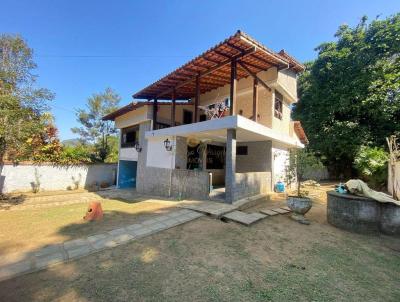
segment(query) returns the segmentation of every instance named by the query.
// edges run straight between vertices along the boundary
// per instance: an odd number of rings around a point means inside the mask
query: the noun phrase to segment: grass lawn
[[[326,208],[324,199],[318,199],[308,216],[313,223],[309,226],[301,225],[284,216],[273,216],[249,227],[231,223],[226,223],[206,217],[197,220],[142,239],[71,262],[54,266],[47,270],[20,277],[0,283],[0,295],[3,301],[212,301],[400,301],[400,239],[375,235],[358,235],[336,229],[325,222]]]
[[[88,202],[66,205],[45,207],[16,210],[0,211],[0,256],[7,254],[18,254],[33,250],[49,244],[59,243],[68,240],[78,238],[89,235],[101,233],[121,226],[131,224],[161,213],[167,212],[171,210],[171,204],[155,200],[151,200],[141,201],[141,199],[131,201],[127,201],[114,199],[103,199],[101,201],[104,214],[104,220],[97,222],[89,222],[82,220],[87,210]],[[77,194],[71,194],[60,197],[73,200],[78,198],[82,198],[79,193]]]

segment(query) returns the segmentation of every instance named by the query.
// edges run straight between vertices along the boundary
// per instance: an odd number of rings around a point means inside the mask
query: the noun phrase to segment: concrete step
[[[224,220],[229,221],[233,221],[244,225],[249,226],[258,221],[262,219],[267,217],[268,216],[260,213],[251,213],[249,214],[244,212],[238,211],[233,211],[223,215],[221,219]]]
[[[291,212],[291,210],[287,207],[282,207],[278,208],[268,208],[260,209],[259,212],[266,215],[271,216],[273,216],[281,214],[286,214]]]

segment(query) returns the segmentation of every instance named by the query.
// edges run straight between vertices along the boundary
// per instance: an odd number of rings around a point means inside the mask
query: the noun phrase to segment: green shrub
[[[82,145],[77,145],[79,146],[67,146],[63,147],[61,154],[57,163],[62,164],[78,164],[89,163],[93,162],[92,153],[90,149]]]
[[[387,166],[389,155],[383,148],[375,147],[361,146],[355,157],[354,166],[358,172],[360,177],[368,183],[372,187],[377,188],[381,188],[386,184],[387,180]]]

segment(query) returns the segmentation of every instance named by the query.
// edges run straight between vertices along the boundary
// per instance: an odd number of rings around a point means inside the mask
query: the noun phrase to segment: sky
[[[84,108],[88,97],[110,86],[122,96],[121,106],[133,101],[132,95],[226,38],[240,29],[276,52],[283,49],[302,62],[316,58],[315,47],[324,42],[333,40],[337,28],[342,24],[356,25],[362,16],[367,15],[371,21],[378,16],[382,18],[400,12],[400,1],[396,0],[313,0],[261,1],[209,0],[129,1],[77,0],[17,0],[0,0],[0,33],[20,34],[34,51],[34,59],[38,66],[34,73],[38,75],[38,85],[49,89],[56,95],[51,105],[61,140],[76,138],[69,128],[77,126],[75,112],[76,108]]]

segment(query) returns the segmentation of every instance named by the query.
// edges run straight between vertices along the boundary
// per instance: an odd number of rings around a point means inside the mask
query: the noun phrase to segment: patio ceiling
[[[300,148],[305,146],[302,143],[298,142],[295,138],[267,127],[241,116],[229,116],[219,119],[210,120],[193,124],[182,125],[174,127],[161,129],[157,130],[147,131],[145,135],[146,139],[159,138],[163,138],[172,136],[191,137],[201,140],[209,140],[219,142],[226,142],[227,138],[227,129],[236,129],[236,136],[237,142],[269,141],[273,141],[292,147]]]
[[[196,92],[196,80],[199,80],[200,92],[201,94],[225,85],[230,83],[231,72],[230,63],[234,60],[238,61],[237,76],[238,80],[249,76],[249,72],[256,74],[261,71],[266,70],[272,67],[283,68],[291,68],[297,72],[304,70],[304,66],[283,51],[276,53],[261,44],[243,32],[237,31],[234,35],[225,40],[172,72],[164,77],[133,95],[137,99],[172,99],[173,93],[176,100],[183,99],[187,100],[195,96]]]

